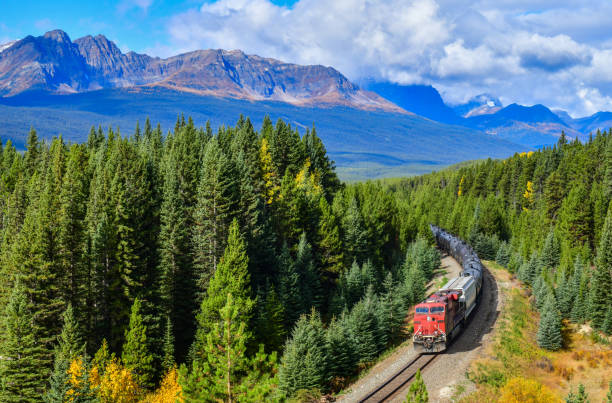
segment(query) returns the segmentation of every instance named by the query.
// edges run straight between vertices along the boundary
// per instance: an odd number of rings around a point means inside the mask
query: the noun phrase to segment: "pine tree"
[[[20,280],[17,280],[13,289],[8,303],[5,308],[2,322],[3,336],[0,342],[0,356],[4,359],[0,360],[0,400],[4,402],[38,402],[43,394],[46,380],[41,374],[40,367],[44,361],[45,351],[35,338],[32,315],[28,307],[26,290]]]
[[[612,335],[612,307],[609,306],[602,326],[602,331],[608,335]]]
[[[206,146],[197,194],[197,203],[194,213],[195,224],[193,233],[194,255],[194,263],[199,294],[203,297],[208,286],[210,279],[216,271],[220,259],[225,248],[229,226],[231,222],[235,197],[235,184],[230,162],[214,138]]]
[[[173,152],[168,156],[165,166],[163,194],[163,199],[160,212],[161,225],[159,237],[159,246],[162,302],[168,319],[173,326],[172,333],[176,339],[176,356],[177,362],[183,360],[193,339],[193,335],[195,331],[192,318],[193,313],[197,307],[195,295],[196,290],[192,264],[189,224],[189,212],[185,198],[182,194],[179,176],[179,166],[175,156]]]
[[[226,302],[227,293],[232,294],[239,314],[238,319],[245,323],[249,322],[254,304],[251,295],[250,276],[248,270],[248,264],[249,260],[246,254],[246,246],[239,232],[238,223],[235,218],[229,229],[229,234],[225,251],[213,276],[208,287],[206,296],[202,301],[200,312],[197,317],[198,327],[195,340],[192,349],[195,353],[203,351],[206,344],[206,335],[210,333],[216,324],[220,321],[219,312]]]
[[[284,243],[278,258],[279,286],[279,297],[285,312],[285,329],[292,329],[302,313],[306,312],[301,298],[300,285],[300,277],[295,265],[291,257],[289,249],[286,243]]]
[[[323,296],[319,273],[316,269],[311,247],[306,238],[306,234],[302,233],[298,246],[295,261],[294,260],[295,269],[298,274],[300,282],[301,299],[306,312],[312,308],[319,310],[322,302]]]
[[[247,370],[247,360],[245,356],[248,335],[243,317],[242,309],[239,305],[239,300],[234,300],[231,293],[227,293],[225,306],[218,312],[220,319],[206,336],[206,344],[202,346],[203,350],[196,353],[191,373],[187,374],[186,369],[182,369],[181,373],[183,388],[183,394],[187,401],[221,400],[230,402],[236,399],[236,389],[241,373]]]
[[[139,299],[135,299],[131,311],[129,327],[125,335],[125,342],[123,346],[122,360],[127,369],[132,371],[140,385],[149,389],[153,388],[155,375],[154,358],[150,350],[150,341],[147,328],[143,321],[141,313],[141,303]]]
[[[321,270],[325,273],[327,277],[335,278],[342,271],[344,258],[343,253],[343,248],[339,225],[335,216],[331,208],[325,198],[321,198],[319,205],[321,212],[318,228],[318,242],[316,249],[321,261]]]
[[[279,388],[290,396],[300,389],[323,389],[329,378],[329,354],[325,340],[325,332],[319,315],[313,311],[310,315],[301,317],[293,330],[291,339],[287,341],[279,370]]]
[[[612,286],[612,204],[609,208],[604,226],[598,251],[596,270],[594,271],[591,283],[589,299],[589,315],[592,320],[592,324],[594,328],[601,329],[605,318],[609,303],[609,293]]]
[[[280,301],[273,285],[268,284],[265,293],[258,293],[256,325],[257,337],[258,341],[265,344],[267,351],[280,351],[284,344],[286,338],[285,321],[285,315],[283,306]]]
[[[537,336],[537,342],[540,347],[553,351],[562,348],[562,325],[561,318],[558,312],[555,304],[553,295],[550,292],[546,298],[546,301],[541,312],[541,316]]]
[[[50,379],[50,387],[45,396],[45,401],[62,403],[67,398],[66,394],[70,388],[68,382],[69,378],[68,371],[70,363],[84,352],[84,342],[80,333],[73,309],[70,303],[63,315],[63,328],[58,341],[58,346],[55,351],[55,356],[54,369]]]
[[[355,344],[351,337],[347,315],[343,314],[338,319],[333,318],[329,325],[325,334],[329,356],[329,365],[330,377],[342,378],[347,379],[355,369],[357,363],[355,358]]]
[[[547,236],[543,247],[540,256],[540,262],[544,267],[554,269],[559,265],[560,253],[560,246],[558,241],[553,230],[551,229]]]
[[[500,245],[497,252],[495,259],[496,263],[504,267],[507,267],[510,261],[511,253],[512,252],[510,247],[507,242],[503,241]]]
[[[368,247],[367,244],[367,234],[361,213],[356,199],[353,197],[350,201],[348,208],[343,218],[344,238],[344,242],[346,253],[345,257],[349,263],[355,260],[359,263],[361,263],[365,260]]]
[[[421,375],[420,368],[416,374],[415,379],[410,386],[408,393],[406,397],[405,403],[428,403],[429,399],[428,393],[424,382]]]
[[[174,340],[174,336],[172,330],[172,322],[168,316],[166,319],[166,329],[164,335],[163,353],[161,366],[164,373],[166,373],[175,367],[176,363],[175,359]]]
[[[606,396],[607,398],[607,403],[612,403],[612,379],[609,384],[609,390]]]
[[[379,339],[378,326],[374,301],[374,296],[370,293],[357,303],[350,312],[349,319],[351,338],[355,343],[355,350],[358,363],[367,363],[373,361],[379,353]]]

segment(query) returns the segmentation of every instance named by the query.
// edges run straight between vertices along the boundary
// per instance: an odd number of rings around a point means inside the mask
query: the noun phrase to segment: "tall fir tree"
[[[44,393],[47,373],[41,366],[46,365],[45,350],[37,340],[34,332],[33,319],[27,300],[27,290],[18,278],[11,293],[9,301],[4,310],[2,320],[3,336],[0,342],[0,386],[0,400],[4,402],[38,402]]]
[[[192,359],[198,359],[197,355],[203,351],[206,344],[206,337],[220,320],[219,313],[226,302],[227,294],[231,294],[239,313],[238,319],[243,322],[249,323],[254,305],[251,295],[250,275],[248,271],[248,257],[246,253],[246,245],[239,232],[238,222],[235,218],[230,226],[226,249],[210,282],[206,296],[202,301],[200,311],[197,317],[198,328],[192,351]]]
[[[150,340],[147,327],[144,323],[141,311],[141,301],[137,298],[132,305],[130,319],[129,328],[126,332],[125,337],[125,341],[122,351],[122,360],[126,368],[132,371],[141,386],[150,389],[154,386],[156,369],[153,354],[151,353]]]
[[[562,325],[561,318],[557,310],[552,293],[548,293],[546,300],[542,310],[537,336],[537,342],[540,347],[553,351],[562,348]]]
[[[589,299],[589,313],[594,327],[598,329],[602,328],[609,304],[609,293],[612,286],[612,204],[608,211],[604,226],[598,251],[596,268],[593,274],[591,284]]]

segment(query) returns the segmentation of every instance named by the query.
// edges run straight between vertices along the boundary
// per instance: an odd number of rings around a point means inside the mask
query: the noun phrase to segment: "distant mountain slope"
[[[454,106],[453,109],[457,115],[466,118],[479,115],[496,113],[498,111],[502,108],[502,104],[498,99],[488,94],[480,94],[470,99],[467,103]]]
[[[34,126],[43,137],[49,138],[60,133],[69,141],[84,141],[92,125],[119,125],[124,136],[132,133],[136,120],[143,124],[147,116],[151,116],[153,123],[161,123],[164,131],[173,128],[178,113],[192,116],[202,126],[209,118],[213,127],[236,122],[240,113],[250,117],[257,127],[267,114],[274,120],[282,117],[303,132],[314,124],[345,179],[359,179],[384,176],[396,176],[428,172],[464,160],[491,157],[504,157],[528,148],[463,127],[446,125],[414,115],[360,110],[341,106],[324,108],[299,107],[280,102],[240,100],[197,95],[160,88],[142,88],[138,90],[126,89],[103,90],[69,95],[52,95],[41,93],[25,93],[11,98],[0,98],[0,136],[3,141],[9,138],[22,148],[30,126]]]
[[[448,106],[444,102],[438,91],[434,87],[425,85],[403,85],[386,82],[370,82],[362,85],[365,88],[378,94],[402,108],[421,116],[440,122],[450,124],[462,124],[460,117]]]
[[[516,143],[532,147],[539,147],[556,143],[562,131],[572,138],[576,137],[584,139],[584,135],[567,124],[558,116],[545,106],[541,105],[536,105],[529,107],[515,104],[511,104],[495,113],[473,116],[466,119],[468,126]]]
[[[66,33],[56,29],[38,37],[29,36],[13,43],[0,52],[0,96],[13,96],[26,91],[36,90],[59,94],[82,92],[101,89],[141,86],[156,86],[203,95],[210,95],[240,99],[281,101],[297,105],[322,105],[333,106],[342,105],[362,109],[377,109],[404,113],[402,109],[376,94],[362,90],[333,68],[318,65],[304,66],[286,63],[273,59],[245,54],[241,51],[209,50],[200,50],[162,59],[131,52],[123,54],[114,43],[103,36],[86,36],[72,42]]]

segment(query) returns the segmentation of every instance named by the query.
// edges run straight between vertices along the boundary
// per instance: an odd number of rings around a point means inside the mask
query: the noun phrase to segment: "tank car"
[[[453,257],[462,267],[462,271],[459,276],[450,280],[439,290],[415,306],[413,343],[416,349],[426,353],[445,351],[450,341],[459,334],[474,311],[478,303],[482,287],[483,270],[484,268],[476,253],[471,246],[461,239],[434,225],[429,226],[436,240],[438,247]]]

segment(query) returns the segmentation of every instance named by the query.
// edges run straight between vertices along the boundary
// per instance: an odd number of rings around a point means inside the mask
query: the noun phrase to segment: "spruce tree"
[[[500,245],[497,252],[495,259],[496,263],[504,267],[507,267],[510,261],[511,253],[511,249],[507,242],[503,241]]]
[[[229,292],[226,296],[226,302],[218,313],[219,321],[214,324],[210,332],[206,336],[206,343],[198,347],[203,351],[196,351],[192,369],[189,374],[185,368],[181,368],[181,374],[184,398],[188,401],[206,401],[211,400],[232,401],[236,399],[236,388],[240,381],[240,375],[247,370],[246,347],[249,338],[243,313],[244,308],[239,306],[240,300],[235,300]]]
[[[198,328],[192,350],[196,355],[203,351],[206,344],[206,336],[220,320],[219,312],[226,303],[227,294],[231,294],[239,314],[238,319],[245,323],[249,323],[254,304],[251,295],[250,276],[248,270],[248,264],[249,260],[246,254],[246,246],[239,232],[238,222],[235,218],[230,227],[225,251],[213,276],[210,281],[206,296],[202,301],[200,311],[197,317]]]
[[[406,397],[405,403],[425,403],[429,402],[429,398],[427,389],[422,377],[421,373],[419,368],[416,374],[415,379],[410,386],[408,393]]]
[[[553,351],[562,348],[562,325],[561,318],[557,310],[553,295],[548,293],[545,303],[541,312],[541,316],[537,336],[537,342],[540,347]]]
[[[342,378],[347,379],[355,369],[357,363],[355,353],[355,345],[350,332],[348,318],[347,314],[343,314],[337,319],[333,317],[325,333],[327,346],[329,354],[329,365],[330,377]]]
[[[197,193],[197,202],[194,212],[194,227],[193,234],[194,256],[194,265],[196,272],[196,279],[198,283],[198,291],[201,299],[205,294],[210,279],[215,273],[226,244],[228,229],[233,214],[236,186],[231,168],[231,163],[219,145],[217,140],[213,139],[206,145]]]
[[[170,369],[174,367],[176,362],[175,357],[174,341],[174,337],[172,329],[172,322],[168,316],[166,319],[166,326],[164,336],[163,352],[162,361],[161,365],[163,373],[167,373]]]
[[[355,350],[358,363],[367,363],[373,361],[379,353],[379,332],[375,307],[372,294],[368,294],[353,307],[349,315],[349,322],[351,338],[355,343]]]
[[[287,341],[279,370],[279,388],[290,396],[301,389],[323,389],[329,378],[329,354],[325,340],[325,332],[319,315],[314,311],[309,315],[305,315],[300,318],[293,330],[291,339]]]
[[[139,299],[135,299],[131,309],[129,328],[126,332],[125,337],[122,354],[122,360],[127,369],[132,371],[141,386],[151,389],[154,385],[155,379],[155,373],[154,358],[150,350],[150,341],[147,327],[143,322],[143,318],[141,312],[141,303]]]
[[[67,372],[71,362],[78,357],[84,352],[84,342],[80,333],[78,324],[71,304],[69,304],[63,315],[63,324],[62,332],[58,339],[58,345],[55,351],[54,369],[49,382],[50,386],[44,397],[46,402],[56,402],[60,403],[64,402],[67,398],[66,394],[70,388],[68,382],[69,377]]]
[[[44,362],[45,351],[35,338],[32,315],[27,302],[27,293],[21,281],[17,280],[14,286],[8,303],[5,308],[2,320],[3,337],[0,341],[0,384],[0,400],[4,402],[38,402],[43,394],[46,380],[40,369]]]
[[[609,293],[612,286],[612,204],[608,211],[604,226],[598,251],[596,268],[593,274],[591,283],[589,299],[589,314],[594,328],[601,329],[603,325],[609,304]]]
[[[547,268],[554,269],[559,265],[560,253],[560,246],[558,241],[553,230],[551,229],[546,237],[545,242],[540,255],[540,261],[543,266]]]
[[[343,219],[344,238],[344,242],[346,253],[345,257],[349,263],[355,260],[360,264],[365,260],[368,247],[367,242],[367,233],[356,198],[354,196],[350,201]]]

